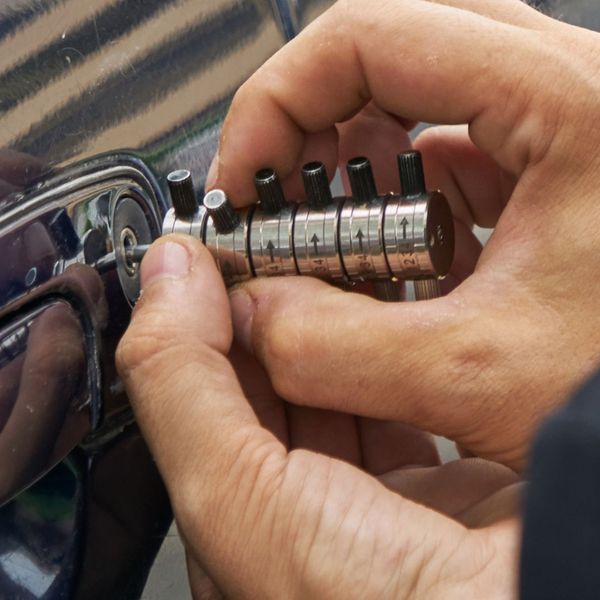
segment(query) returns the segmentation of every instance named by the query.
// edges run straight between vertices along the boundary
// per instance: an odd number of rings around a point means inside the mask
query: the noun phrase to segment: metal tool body
[[[451,211],[445,198],[440,192],[425,191],[420,155],[413,152],[400,155],[399,162],[403,194],[377,195],[368,159],[359,158],[349,162],[348,170],[353,196],[332,198],[325,168],[319,163],[309,163],[302,171],[308,201],[301,204],[287,204],[276,174],[268,169],[259,172],[255,181],[260,202],[251,208],[234,211],[221,190],[212,190],[192,213],[189,195],[181,200],[182,172],[177,172],[177,190],[172,194],[174,205],[164,219],[163,234],[176,233],[192,234],[203,242],[213,255],[226,283],[230,285],[252,278],[288,275],[310,275],[334,282],[414,280],[417,299],[439,296],[438,279],[448,274],[454,255],[454,229]]]

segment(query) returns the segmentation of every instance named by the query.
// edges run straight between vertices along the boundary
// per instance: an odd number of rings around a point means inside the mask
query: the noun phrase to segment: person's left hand
[[[274,394],[263,370],[236,347],[231,353],[232,327],[226,292],[209,252],[196,241],[180,236],[164,238],[152,247],[142,263],[143,294],[118,352],[118,362],[140,425],[165,480],[187,551],[191,582],[196,597],[207,597],[204,570],[227,597],[297,598],[416,598],[515,597],[519,522],[517,517],[519,484],[516,475],[505,467],[475,458],[439,466],[436,451],[427,437],[402,425],[286,405]]]

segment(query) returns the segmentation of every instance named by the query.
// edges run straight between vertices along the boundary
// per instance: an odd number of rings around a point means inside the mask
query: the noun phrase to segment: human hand
[[[2,474],[0,481],[0,501],[4,502],[33,482],[65,456],[84,435],[89,421],[87,414],[83,413],[79,423],[73,417],[70,422],[71,431],[61,437],[70,409],[76,414],[76,410],[71,406],[82,400],[76,393],[83,387],[81,380],[85,365],[85,351],[81,326],[71,309],[65,303],[57,302],[31,320],[29,327],[22,350],[0,365],[0,467]]]
[[[165,480],[188,555],[191,582],[195,597],[210,595],[201,574],[204,569],[227,598],[510,598],[516,595],[518,482],[514,473],[504,467],[476,459],[436,467],[436,456],[424,439],[394,424],[371,421],[356,422],[344,415],[300,409],[287,410],[267,382],[264,372],[234,348],[231,359],[240,369],[241,386],[227,357],[232,345],[232,327],[226,292],[211,255],[197,240],[172,235],[155,243],[142,262],[143,295],[135,308],[132,322],[118,349],[118,363],[138,421]],[[405,469],[406,464],[431,465]]]
[[[237,93],[224,126],[219,154],[206,184],[223,188],[238,205],[253,201],[252,176],[257,169],[270,165],[280,173],[290,197],[299,194],[299,169],[304,160],[322,160],[332,174],[339,160],[359,153],[370,157],[381,192],[398,187],[393,160],[394,148],[403,149],[407,142],[404,127],[417,120],[451,125],[421,133],[414,146],[422,150],[429,187],[443,189],[451,204],[457,227],[457,254],[448,283],[455,288],[447,297],[423,303],[389,306],[364,297],[341,293],[315,280],[254,280],[233,292],[235,334],[240,342],[264,364],[278,393],[292,403],[400,421],[452,438],[469,452],[523,469],[531,436],[541,419],[566,397],[600,362],[598,287],[600,159],[596,124],[600,39],[597,34],[551,20],[517,0],[446,0],[438,2],[398,0],[373,3],[341,0],[263,66]],[[471,230],[473,224],[496,229],[483,253]]]

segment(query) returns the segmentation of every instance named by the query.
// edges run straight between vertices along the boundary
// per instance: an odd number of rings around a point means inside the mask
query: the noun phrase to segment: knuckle
[[[227,122],[235,120],[235,116],[249,106],[254,104],[258,95],[262,95],[265,91],[265,72],[269,70],[271,61],[269,59],[254,73],[245,81],[240,86],[234,95],[228,115]]]
[[[149,363],[158,356],[162,356],[176,344],[181,345],[177,340],[183,339],[171,317],[166,320],[165,310],[147,305],[140,310],[122,338],[116,350],[116,362],[118,370],[123,374],[127,375]]]
[[[347,313],[343,292],[325,285],[311,278],[305,278],[305,281],[292,283],[288,281],[270,282],[247,288],[253,299],[255,307],[251,331],[252,346],[258,358],[268,371],[275,391],[289,400],[300,401],[307,391],[313,389],[316,381],[322,381],[327,366],[339,350],[340,336],[346,337],[350,325],[343,315]]]
[[[449,134],[456,131],[458,126],[442,126],[429,127],[418,134],[414,143],[415,147],[428,153],[436,153],[445,148],[445,143]]]
[[[253,529],[260,529],[261,525],[269,523],[267,512],[283,483],[287,466],[287,456],[284,447],[267,434],[259,434],[255,426],[239,427],[226,448],[221,448],[219,459],[214,461],[214,472],[207,472],[204,478],[186,477],[170,490],[173,506],[180,522],[202,527],[205,533],[211,533],[233,548],[240,530],[248,533]],[[207,481],[219,481],[219,485],[205,485]],[[258,514],[261,518],[255,519]]]
[[[262,342],[261,354],[265,365],[268,369],[274,386],[278,392],[287,394],[291,391],[290,386],[291,366],[296,365],[302,361],[301,342],[297,328],[282,319],[270,320],[262,329],[258,335]]]
[[[253,335],[256,350],[260,358],[270,375],[271,381],[276,391],[287,398],[293,397],[301,392],[302,380],[294,375],[299,371],[304,371],[306,364],[306,355],[305,348],[311,345],[310,338],[314,337],[313,329],[304,325],[304,320],[297,314],[292,316],[291,312],[284,310],[273,309],[267,315],[258,310],[255,320]]]
[[[287,321],[282,319],[271,319],[263,325],[262,330],[259,335],[263,342],[263,348],[264,356],[271,365],[276,366],[283,366],[292,362],[299,358],[300,352],[299,346],[300,342],[298,332],[295,326]]]
[[[131,333],[128,331],[119,343],[116,351],[115,358],[118,371],[124,376],[127,377],[142,364],[146,363],[149,358],[155,355],[156,349],[154,341],[150,335],[139,335]]]
[[[470,398],[474,400],[480,397],[481,383],[486,380],[491,370],[498,358],[498,353],[492,340],[479,339],[470,341],[468,345],[457,344],[448,355],[447,381],[452,389],[459,389],[463,398]]]
[[[436,141],[438,141],[440,137],[439,127],[430,127],[420,132],[415,139],[414,143],[416,147],[423,148],[436,147]]]

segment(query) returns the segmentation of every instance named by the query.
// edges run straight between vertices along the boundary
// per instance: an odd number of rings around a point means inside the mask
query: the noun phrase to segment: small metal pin
[[[364,157],[357,157],[350,160],[347,164],[347,171],[350,185],[354,199],[358,202],[363,204],[371,201],[377,197],[377,192],[370,161]]]
[[[421,153],[417,151],[409,151],[398,154],[397,159],[401,185],[402,195],[406,197],[419,196],[427,193]]]
[[[101,257],[97,261],[90,265],[96,269],[100,275],[104,274],[113,269],[116,268],[117,262],[116,253],[113,251]],[[149,243],[148,245],[139,245],[125,249],[124,254],[125,259],[129,265],[139,264],[150,247]]]
[[[198,207],[190,171],[184,169],[180,169],[172,172],[167,175],[167,180],[174,210],[177,217],[183,219],[190,219],[195,213]]]
[[[137,246],[126,249],[125,256],[127,260],[133,263],[139,263],[143,258],[150,247],[150,245],[137,245]]]
[[[203,203],[209,215],[212,217],[215,228],[219,234],[224,234],[232,232],[240,223],[240,217],[229,201],[224,191],[219,189],[213,189],[206,194],[203,200]]]
[[[306,196],[307,202],[311,208],[320,209],[324,208],[333,202],[333,199],[325,166],[320,162],[311,162],[304,165],[302,169],[302,175]]]
[[[115,252],[114,251],[100,258],[94,263],[90,265],[101,275],[102,275],[116,268],[116,264],[117,264]]]
[[[259,170],[255,175],[255,186],[263,212],[269,214],[275,214],[284,208],[287,204],[279,178],[276,172],[271,168]]]

